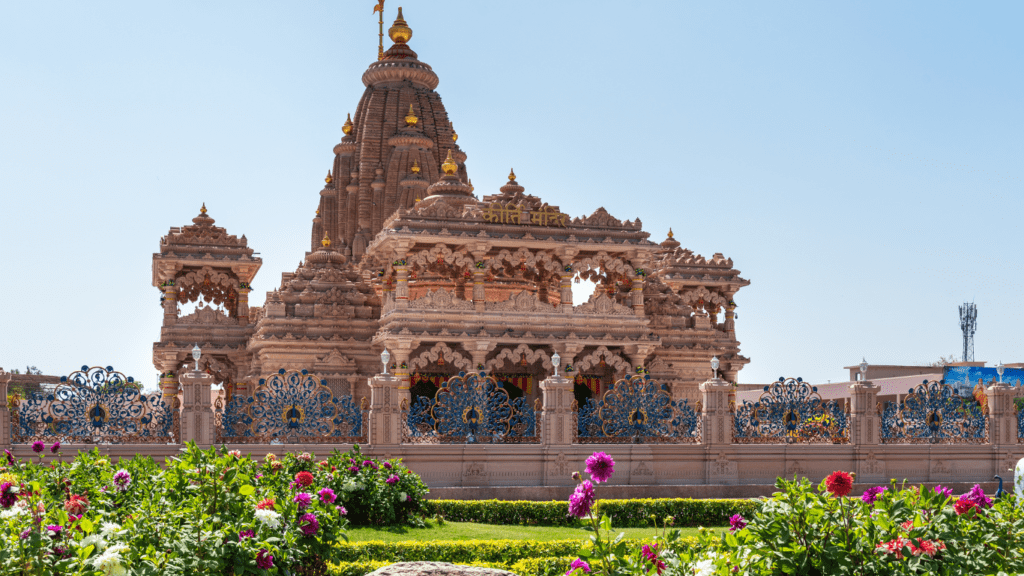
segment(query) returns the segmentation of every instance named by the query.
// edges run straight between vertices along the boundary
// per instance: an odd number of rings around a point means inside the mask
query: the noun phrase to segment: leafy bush
[[[427,561],[463,564],[471,561],[508,563],[530,558],[574,555],[590,544],[580,540],[558,540],[546,541],[524,540],[465,540],[461,541],[416,541],[394,542],[373,541],[354,543],[338,544],[337,561],[354,562],[375,560],[394,562]]]
[[[38,460],[18,461],[7,451],[0,467],[0,573],[16,575],[67,574],[143,575],[210,574],[269,574],[284,566],[301,575],[326,574],[326,562],[333,559],[348,523],[346,506],[351,506],[364,521],[374,523],[409,521],[419,510],[425,489],[420,479],[398,463],[363,460],[357,448],[347,454],[336,453],[317,463],[311,454],[268,455],[262,463],[243,457],[240,452],[212,449],[204,451],[190,443],[161,469],[150,457],[137,457],[114,464],[96,450],[78,455],[73,462],[46,463],[42,443],[37,443]]]
[[[1024,572],[1024,513],[1013,495],[991,501],[977,485],[968,493],[956,498],[949,489],[896,485],[872,488],[863,497],[847,498],[852,480],[849,474],[837,471],[815,488],[805,479],[795,481],[777,480],[779,491],[748,519],[734,517],[732,532],[720,536],[704,533],[701,537],[702,549],[679,551],[684,573],[706,576],[731,572],[760,575],[788,573],[817,575],[968,574],[1015,574]]]
[[[729,499],[708,499],[700,500],[685,498],[672,499],[636,499],[598,500],[595,505],[596,512],[610,517],[613,525],[620,528],[652,526],[651,515],[661,519],[672,515],[676,526],[725,526],[730,517],[736,514],[751,516],[759,505],[759,500]],[[439,514],[449,521],[510,525],[540,525],[544,526],[579,525],[581,521],[569,515],[568,501],[549,501],[545,502],[484,500],[476,501],[444,500],[427,500],[424,504],[424,511],[430,515]]]

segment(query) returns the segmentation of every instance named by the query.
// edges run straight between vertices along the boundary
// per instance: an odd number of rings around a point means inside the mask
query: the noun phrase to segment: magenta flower
[[[30,529],[26,529],[20,533],[19,538],[23,540],[28,538],[31,534],[32,530]]]
[[[343,506],[337,506],[336,508],[339,514],[343,516],[347,515],[347,509]]]
[[[730,526],[730,532],[735,532],[744,529],[748,524],[740,514],[736,514],[729,518]]]
[[[246,529],[248,530],[243,530],[238,533],[238,538],[240,542],[248,538],[254,538],[255,534],[254,530],[250,529]]]
[[[991,508],[993,504],[992,500],[987,497],[978,483],[968,492],[962,496],[975,503],[980,508]]]
[[[61,445],[59,441],[56,441],[50,448],[51,453],[56,454],[59,450]]]
[[[348,468],[349,471],[354,473],[358,473],[360,470],[361,469],[357,466],[353,465]]]
[[[314,513],[305,513],[300,518],[300,528],[304,535],[309,536],[313,535],[318,531],[319,523]]]
[[[949,498],[952,497],[952,489],[947,487],[943,487],[942,485],[937,485],[932,489],[935,493],[939,494],[945,498]]]
[[[336,495],[331,488],[322,488],[318,493],[320,500],[328,504],[333,504],[336,499]]]
[[[585,561],[579,558],[577,558],[570,564],[569,568],[565,574],[569,576],[574,573],[578,569],[582,569],[584,573],[589,573],[591,570],[589,564]]]
[[[614,460],[606,452],[594,452],[586,461],[586,471],[592,478],[595,483],[600,483],[608,481],[612,475],[614,470]]]
[[[4,452],[8,465],[13,465],[15,460],[10,450],[5,448]]]
[[[48,525],[44,528],[50,533],[50,537],[55,540],[60,538],[64,528],[62,525]]]
[[[45,444],[41,441],[37,441],[32,444],[32,450],[36,453],[40,453],[44,450]]]
[[[273,560],[274,556],[265,549],[261,549],[257,554],[256,559],[256,563],[259,568],[266,569],[270,569],[274,567]]]
[[[887,488],[882,486],[877,486],[875,487],[869,488],[862,494],[861,499],[865,504],[873,504],[882,494]]]
[[[396,484],[399,480],[399,479],[398,475],[393,475],[388,478],[385,481],[387,484],[392,485]]]
[[[661,574],[667,566],[658,556],[657,544],[645,545],[642,548],[642,554],[645,559],[657,568],[657,574]]]
[[[119,469],[113,476],[113,481],[118,491],[122,491],[126,490],[132,481],[130,473],[124,469]]]
[[[385,468],[389,470],[392,469],[392,464],[389,462],[384,462],[383,465]]]
[[[310,494],[303,492],[297,493],[293,499],[293,501],[297,503],[299,509],[304,509],[308,507],[312,504],[312,499]]]
[[[9,482],[0,483],[0,507],[7,509],[14,505],[17,500],[17,494],[11,489],[15,486]]]
[[[576,489],[569,499],[569,514],[578,518],[583,518],[589,514],[595,501],[595,492],[593,484],[588,480],[577,485]]]

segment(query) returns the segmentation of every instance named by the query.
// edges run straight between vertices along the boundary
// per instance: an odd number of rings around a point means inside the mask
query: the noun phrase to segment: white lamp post
[[[863,356],[862,361],[859,366],[860,373],[860,377],[861,381],[866,380],[866,373],[868,368],[868,364]]]
[[[713,370],[713,379],[718,380],[717,372],[720,366],[720,362],[717,356],[713,356],[710,363]]]
[[[192,356],[195,362],[195,371],[199,371],[199,361],[201,357],[201,350],[197,343],[192,350]]]
[[[554,377],[558,378],[558,373],[560,365],[561,358],[559,354],[556,352],[552,355],[551,359],[554,369]]]
[[[996,369],[997,373],[999,377],[999,382],[1001,385],[1002,381],[1002,375],[1003,377],[1005,367],[1001,361],[997,364]]]
[[[380,356],[383,367],[383,374],[386,375],[388,374],[388,363],[391,356],[387,349],[384,349]]]

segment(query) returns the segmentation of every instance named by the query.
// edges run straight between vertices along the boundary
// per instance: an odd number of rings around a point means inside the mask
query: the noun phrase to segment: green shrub
[[[751,517],[761,504],[759,500],[729,499],[699,499],[680,498],[676,499],[642,499],[598,500],[595,513],[609,516],[616,528],[653,526],[651,516],[659,517],[659,522],[667,516],[675,517],[675,526],[723,526],[728,524],[728,519],[735,514]],[[571,526],[580,524],[579,520],[568,515],[568,501],[549,501],[545,502],[484,500],[476,501],[450,500],[429,500],[424,502],[424,511],[429,515],[441,514],[448,521],[511,525]]]
[[[564,556],[561,557],[526,558],[518,561],[511,565],[508,570],[520,576],[562,576],[566,571],[568,566],[577,556]]]
[[[363,576],[383,567],[395,563],[390,561],[359,561],[357,562],[344,562],[328,565],[328,574],[331,576]],[[510,566],[500,563],[471,562],[462,564],[477,567],[495,568],[505,570],[509,570]],[[520,576],[529,576],[526,574],[520,574]]]
[[[579,540],[560,540],[546,541],[524,540],[466,540],[462,541],[415,541],[395,542],[373,541],[355,543],[339,544],[333,557],[338,561],[347,562],[370,561],[406,562],[417,561],[446,562],[461,564],[475,561],[482,562],[512,563],[525,558],[531,558],[575,555],[581,547],[590,544]]]

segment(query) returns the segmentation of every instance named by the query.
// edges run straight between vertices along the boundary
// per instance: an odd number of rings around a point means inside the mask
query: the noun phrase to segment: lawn
[[[590,532],[578,527],[550,526],[519,526],[497,525],[462,522],[446,522],[440,527],[433,521],[428,521],[427,526],[423,528],[398,527],[382,528],[363,527],[351,528],[346,532],[350,542],[381,541],[388,542],[446,540],[453,541],[477,539],[506,539],[547,541],[551,540],[578,539],[585,540],[589,538]],[[616,534],[624,531],[627,538],[649,538],[661,533],[661,529],[649,528],[626,528],[615,530]],[[682,536],[697,536],[698,528],[680,528]]]

